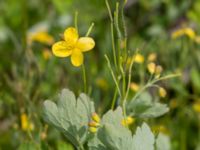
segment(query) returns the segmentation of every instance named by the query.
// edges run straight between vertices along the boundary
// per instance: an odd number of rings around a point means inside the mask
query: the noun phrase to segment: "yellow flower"
[[[87,124],[91,127],[97,127],[101,125],[99,123],[94,121],[91,121]]]
[[[40,32],[32,33],[29,35],[29,40],[30,42],[34,41],[39,42],[45,44],[51,45],[54,41],[53,37],[46,32],[44,31],[38,31]]]
[[[92,38],[88,37],[79,37],[78,33],[76,29],[72,27],[70,27],[64,31],[64,39],[63,41],[55,42],[57,43],[53,44],[52,49],[53,54],[58,57],[66,57],[71,56],[71,63],[75,66],[77,67],[83,64],[84,56],[83,57],[83,52],[86,52],[94,48],[95,44],[94,40]]]
[[[127,126],[133,124],[135,121],[136,120],[132,117],[128,116],[128,118],[127,116],[125,120],[124,118],[121,122],[121,123],[123,126]]]
[[[150,53],[147,59],[149,62],[155,61],[157,58],[157,54],[155,53]]]
[[[26,131],[30,131],[28,130],[32,131],[34,128],[33,122],[32,124],[28,119],[27,115],[24,113],[22,113],[21,116],[21,126],[22,130]]]
[[[192,106],[193,110],[198,113],[200,113],[200,102],[195,102]]]
[[[93,127],[89,127],[89,131],[93,133],[96,133],[98,129],[99,128]]]
[[[131,90],[135,92],[137,92],[139,90],[140,86],[137,84],[133,82],[131,82],[130,87]]]
[[[100,125],[100,117],[94,112],[91,117],[92,120],[88,123],[89,129],[90,132],[95,133],[97,132],[98,128]]]
[[[132,57],[135,57],[134,63],[135,62],[140,64],[144,62],[144,58],[143,55],[139,54],[137,54]]]
[[[92,120],[93,120],[98,123],[100,122],[100,117],[94,112],[92,115]]]
[[[195,33],[192,28],[186,27],[184,28],[182,28],[177,30],[172,33],[172,39],[175,39],[184,35],[187,35],[190,39],[194,39],[195,37]]]
[[[165,96],[166,98],[167,93],[165,89],[161,87],[159,89],[159,93],[160,97],[164,98]]]
[[[156,70],[156,64],[152,62],[148,64],[147,67],[148,70],[150,74],[154,74]]]

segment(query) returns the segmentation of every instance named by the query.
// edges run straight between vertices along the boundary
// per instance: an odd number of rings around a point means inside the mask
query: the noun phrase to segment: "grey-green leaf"
[[[121,107],[118,107],[115,111],[111,110],[106,113],[102,118],[102,119],[101,123],[103,127],[99,129],[98,133],[98,137],[101,142],[106,146],[106,149],[113,150],[131,150],[132,140],[132,136],[131,131],[127,128],[123,126],[122,126],[121,122],[123,118],[123,115]]]
[[[169,137],[161,133],[160,132],[156,140],[156,150],[170,150],[171,148],[170,141]]]
[[[137,127],[135,135],[133,137],[133,150],[154,150],[154,145],[155,139],[154,141],[154,136],[150,129],[146,123],[142,123],[144,124],[140,127]]]
[[[67,89],[63,89],[60,95],[59,94],[58,102],[57,106],[54,102],[47,100],[44,103],[44,117],[47,122],[55,127],[62,132],[63,132],[70,142],[77,147],[85,142],[86,139],[88,134],[88,123],[90,119],[90,115],[94,112],[94,106],[87,95],[83,94],[80,94],[79,98],[76,100],[75,96],[72,92]]]

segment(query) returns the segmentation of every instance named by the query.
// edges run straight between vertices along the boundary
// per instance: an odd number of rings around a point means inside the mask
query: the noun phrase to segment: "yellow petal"
[[[82,37],[80,38],[79,38],[76,46],[78,46],[76,47],[82,50],[80,51],[86,52],[84,51],[88,51],[94,48],[95,44],[94,40],[92,38],[88,37]]]
[[[58,41],[60,42],[55,42],[57,43],[53,44],[52,49],[53,54],[58,57],[66,57],[70,55],[71,55],[72,51],[72,48],[67,42],[63,41]]]
[[[80,49],[74,49],[71,56],[71,63],[76,67],[78,67],[83,64],[83,55]]]
[[[67,28],[64,32],[64,37],[65,41],[66,41],[70,43],[72,44],[70,45],[75,45],[78,39],[78,32],[74,27],[71,27]]]

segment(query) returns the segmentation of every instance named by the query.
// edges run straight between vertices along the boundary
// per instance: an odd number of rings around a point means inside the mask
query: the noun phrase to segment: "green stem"
[[[89,28],[85,36],[87,37],[87,35],[88,37],[91,32],[94,26],[94,23],[92,23]]]
[[[115,67],[117,70],[117,62],[116,51],[115,44],[114,33],[114,29],[113,25],[114,27],[114,22],[111,10],[110,6],[107,0],[105,0],[105,1],[108,11],[111,22],[111,31],[112,45],[113,55]]]
[[[131,74],[134,62],[135,62],[135,58],[139,50],[138,48],[136,51],[136,55],[134,55],[134,56],[131,60],[131,62],[128,73],[128,80],[127,89],[124,99],[125,102],[123,103],[125,103],[129,93],[131,81]]]
[[[86,75],[85,66],[86,65],[82,64],[82,72],[83,78],[84,88],[84,92],[87,93],[87,84]]]
[[[78,11],[75,12],[74,23],[75,27],[78,32]]]
[[[111,73],[113,79],[116,85],[116,87],[121,98],[122,95],[119,87],[119,86],[117,78],[116,78],[112,69],[110,61],[107,55],[104,55],[107,61],[108,67]]]
[[[24,51],[26,51],[27,47],[27,32],[26,34],[27,30],[28,23],[27,10],[27,1],[26,0],[22,0],[22,6],[21,4],[23,12],[22,18],[24,19],[22,19],[23,23],[22,28],[23,28],[22,33],[22,46]]]
[[[113,55],[115,67],[117,70],[117,63],[116,50],[115,45],[114,34],[113,23],[111,23],[111,31],[112,45]]]
[[[115,90],[114,95],[112,101],[111,108],[113,111],[115,106],[117,94],[117,88],[115,88]]]

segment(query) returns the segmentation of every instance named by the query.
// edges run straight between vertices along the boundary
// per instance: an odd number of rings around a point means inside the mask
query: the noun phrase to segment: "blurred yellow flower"
[[[47,138],[47,133],[48,125],[45,125],[44,127],[44,131],[41,132],[40,137],[43,141],[44,140]]]
[[[171,99],[169,105],[170,108],[173,109],[177,107],[178,105],[178,103],[176,99]]]
[[[156,67],[155,73],[158,75],[160,75],[163,70],[162,66],[158,65]]]
[[[140,64],[144,62],[144,58],[143,55],[139,54],[137,54],[132,57],[135,57],[134,63],[135,62]]]
[[[161,87],[159,89],[159,93],[160,97],[164,98],[165,96],[166,98],[167,93],[165,89]]]
[[[196,35],[195,34],[194,30],[192,28],[186,27],[184,28],[182,28],[177,30],[173,32],[171,36],[172,36],[172,39],[175,39],[184,35],[188,36],[190,39],[194,39]]]
[[[195,38],[195,42],[199,44],[200,44],[200,36],[196,36]]]
[[[21,126],[22,130],[26,131],[30,131],[34,130],[34,126],[33,123],[28,120],[28,116],[24,113],[22,113],[21,116]]]
[[[193,110],[198,113],[200,113],[200,102],[195,102],[192,106]]]
[[[157,58],[157,54],[155,53],[150,53],[147,59],[149,62],[155,61]]]
[[[137,92],[139,90],[140,86],[137,84],[133,82],[131,82],[130,87],[131,90],[135,92]]]
[[[105,91],[108,90],[109,85],[108,85],[107,81],[103,78],[97,78],[96,81],[96,85],[101,88],[101,89]]]
[[[37,31],[39,32],[31,33],[30,34],[28,37],[29,42],[34,42],[32,41],[40,42],[41,43],[50,45],[53,44],[54,40],[54,38],[46,32],[44,31]]]
[[[152,127],[152,131],[157,134],[158,133],[160,132],[167,135],[169,134],[169,130],[165,127],[167,126],[161,125],[156,125]]]
[[[152,62],[148,64],[147,67],[148,70],[150,74],[154,74],[156,70],[156,64]]]
[[[94,40],[90,37],[80,37],[79,39],[78,31],[73,27],[68,27],[64,32],[64,40],[57,42],[54,45],[53,43],[52,50],[53,54],[58,57],[67,57],[71,55],[71,63],[76,67],[78,67],[83,64],[84,56],[83,57],[83,52],[86,52],[94,48],[95,44]]]
[[[52,53],[48,50],[50,49],[44,49],[42,52],[43,57],[46,61],[47,60],[52,56]]]
[[[121,124],[124,126],[128,126],[134,123],[135,122],[135,118],[134,118],[130,116],[129,116],[125,118],[121,121]]]

